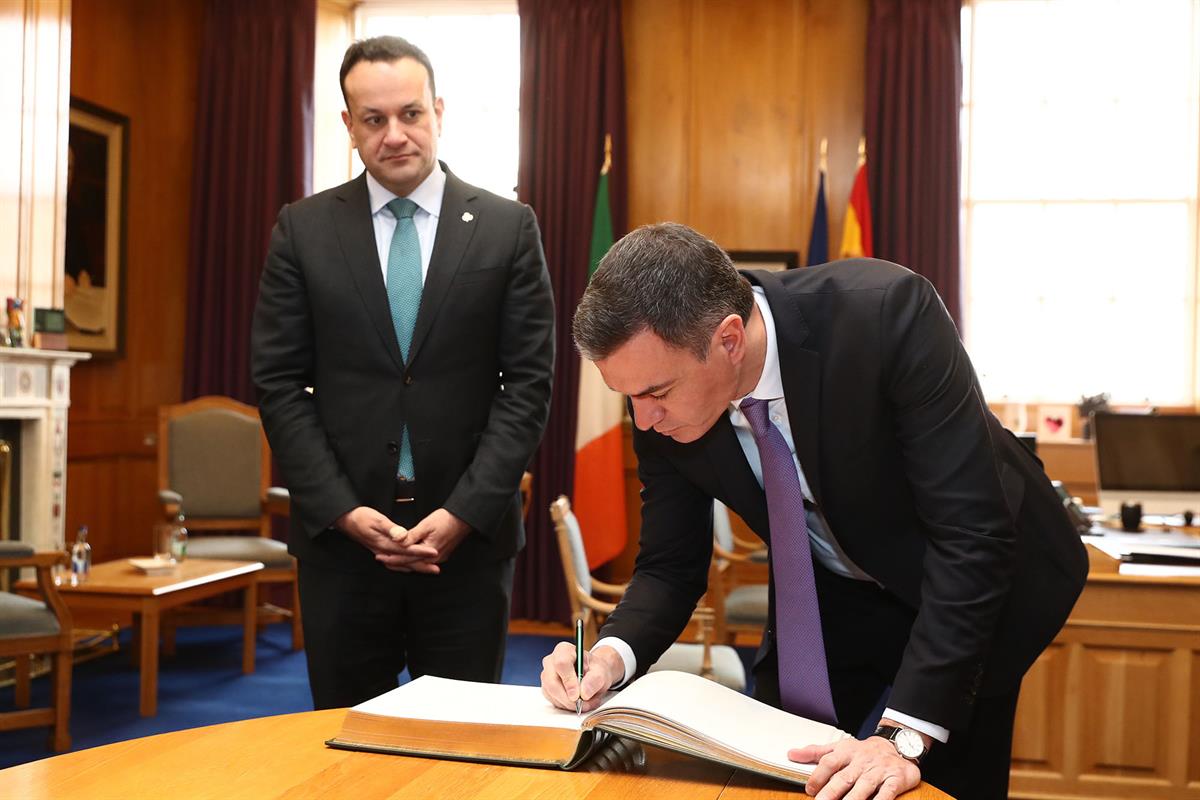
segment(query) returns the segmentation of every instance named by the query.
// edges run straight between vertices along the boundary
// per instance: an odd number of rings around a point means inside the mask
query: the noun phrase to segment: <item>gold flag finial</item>
[[[600,175],[607,175],[611,167],[612,153],[612,139],[611,134],[605,133],[604,154],[604,160]]]
[[[826,137],[822,137],[820,141],[820,158],[819,167],[822,172],[828,172],[828,140]]]
[[[858,160],[860,165],[865,162],[866,156],[866,144],[865,135],[861,135],[859,140],[858,149]]]

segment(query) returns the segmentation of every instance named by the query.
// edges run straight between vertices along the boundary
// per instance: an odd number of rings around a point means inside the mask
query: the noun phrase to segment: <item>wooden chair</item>
[[[532,481],[533,477],[531,473],[527,471],[523,473],[520,485],[520,490],[522,502],[522,511],[523,519],[527,519],[532,497]]]
[[[566,496],[561,496],[550,505],[550,512],[557,535],[567,588],[573,614],[583,620],[585,646],[590,647],[596,643],[599,628],[603,621],[617,607],[615,602],[599,599],[598,594],[618,601],[628,586],[607,583],[591,577],[579,525]],[[691,617],[699,629],[698,643],[675,642],[648,671],[677,670],[697,674],[739,691],[746,691],[745,668],[733,647],[713,644],[713,610],[701,604]]]
[[[66,552],[35,552],[32,547],[16,542],[0,542],[0,570],[21,567],[34,567],[42,602],[7,592],[0,592],[0,659],[13,659],[15,704],[18,710],[0,713],[0,731],[31,727],[52,726],[53,731],[48,744],[56,753],[68,750],[71,744],[69,729],[73,643],[71,614],[55,587],[51,574],[53,565],[69,561]],[[53,678],[50,707],[31,709],[31,659],[38,654],[51,654]]]
[[[164,406],[159,409],[158,494],[165,520],[174,520],[182,510],[189,533],[187,557],[260,561],[265,568],[256,574],[259,588],[267,584],[287,584],[291,587],[292,611],[267,603],[259,603],[259,624],[290,619],[293,650],[303,649],[303,634],[295,559],[287,551],[286,544],[271,538],[272,516],[289,514],[289,494],[285,488],[270,486],[270,451],[256,408],[226,397],[206,396],[184,403]],[[221,622],[240,623],[240,612],[206,608],[172,616],[173,621],[164,620],[164,645],[169,653],[173,643],[173,624]],[[244,531],[250,535],[194,535],[198,531]]]
[[[727,507],[718,500],[714,500],[713,521],[714,551],[708,596],[714,611],[717,641],[733,644],[741,634],[754,643],[760,640],[768,618],[767,550],[760,541],[755,542],[742,539],[734,534]],[[738,576],[739,569],[750,565],[761,565],[762,582],[745,582]]]

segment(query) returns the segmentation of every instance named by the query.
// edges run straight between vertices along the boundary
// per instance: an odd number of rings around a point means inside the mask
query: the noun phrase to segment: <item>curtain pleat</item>
[[[962,84],[960,25],[961,0],[873,0],[868,27],[866,77],[866,135],[870,166],[869,177],[876,256],[902,264],[929,279],[936,287],[953,319],[961,327],[960,180],[959,124]]]
[[[580,362],[570,334],[572,316],[586,285],[594,205],[606,134],[613,136],[613,160],[609,174],[614,233],[618,236],[626,231],[625,102],[620,0],[519,0],[521,47],[521,107],[518,197],[537,213],[556,302],[556,355],[554,391],[546,434],[530,468],[534,476],[532,505],[527,523],[527,545],[518,558],[514,587],[513,617],[525,619],[567,621],[571,614],[548,505],[560,494],[570,494],[573,483],[579,371]]]

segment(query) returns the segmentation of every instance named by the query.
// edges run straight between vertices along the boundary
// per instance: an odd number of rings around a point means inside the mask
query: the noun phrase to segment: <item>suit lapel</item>
[[[339,188],[333,208],[336,233],[350,274],[366,309],[367,315],[380,337],[385,348],[399,369],[404,368],[392,320],[376,244],[365,173]]]
[[[821,500],[819,448],[820,392],[821,363],[819,354],[802,346],[810,333],[801,311],[779,278],[770,273],[755,272],[746,276],[763,288],[774,318],[782,380],[792,434],[798,458],[808,484],[818,504]]]
[[[408,364],[412,364],[423,344],[444,301],[479,222],[481,211],[476,202],[477,190],[457,178],[442,164],[446,177],[445,189],[429,266],[425,281],[409,354]]]

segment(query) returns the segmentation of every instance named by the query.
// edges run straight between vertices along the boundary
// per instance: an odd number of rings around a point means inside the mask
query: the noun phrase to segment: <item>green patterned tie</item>
[[[394,198],[387,205],[397,222],[389,250],[386,284],[388,298],[394,329],[403,359],[407,362],[422,292],[422,274],[420,245],[413,219],[413,215],[417,207],[413,201],[405,198]],[[403,429],[398,474],[408,480],[414,479],[412,455],[408,430],[406,425]]]

